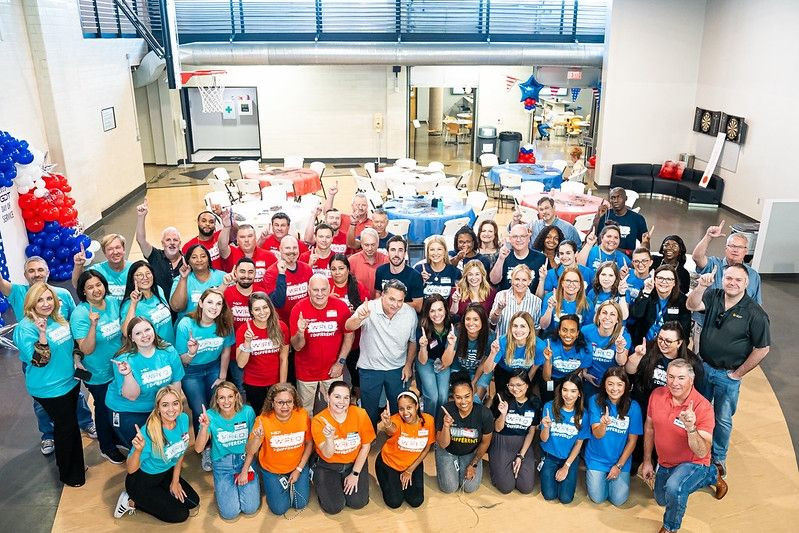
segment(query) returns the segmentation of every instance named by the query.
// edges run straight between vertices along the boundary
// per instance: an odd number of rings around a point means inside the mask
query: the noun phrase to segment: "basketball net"
[[[205,71],[181,72],[181,80],[184,85],[192,78],[195,78],[196,86],[201,98],[202,108],[202,112],[207,113],[222,113],[224,108],[224,94],[225,88],[224,81],[225,71],[221,70],[214,71],[210,70]]]

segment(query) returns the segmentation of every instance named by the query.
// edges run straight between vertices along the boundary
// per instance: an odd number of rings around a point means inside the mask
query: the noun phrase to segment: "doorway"
[[[223,113],[206,113],[202,111],[202,101],[198,89],[194,87],[186,87],[187,105],[188,140],[191,162],[225,162],[257,159],[261,158],[257,91],[257,87],[225,87]]]
[[[408,107],[410,123],[408,143],[409,149],[409,157],[416,159],[419,164],[426,164],[432,161],[439,161],[448,166],[461,166],[472,161],[474,146],[474,130],[477,89],[472,87],[442,87],[410,86]]]

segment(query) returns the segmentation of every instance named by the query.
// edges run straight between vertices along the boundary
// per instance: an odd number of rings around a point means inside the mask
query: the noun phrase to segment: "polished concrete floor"
[[[718,511],[686,523],[686,531],[738,530],[736,524],[754,527],[758,519],[776,531],[794,531],[786,517],[799,511],[796,456],[799,451],[799,387],[795,386],[799,368],[793,341],[797,323],[795,310],[799,304],[799,286],[796,279],[764,279],[764,306],[771,316],[772,350],[761,366],[766,378],[759,371],[747,380],[733,435],[736,463],[730,479],[734,490]],[[94,524],[93,531],[114,528],[136,529],[156,522],[138,516],[126,522],[110,520],[111,508],[122,485],[122,470],[101,460],[95,444],[86,439],[86,456],[91,478],[85,489],[62,492],[55,471],[54,457],[43,458],[39,451],[39,436],[16,354],[0,352],[0,401],[3,405],[0,453],[0,531],[58,531]],[[406,509],[396,513],[379,511],[380,528],[366,510],[331,518],[311,508],[302,519],[302,527],[333,527],[337,529],[397,530],[396,516],[413,521],[406,524],[431,529],[451,528],[454,519],[468,527],[490,524],[507,524],[516,507],[508,507],[518,498],[502,498],[491,487],[483,486],[474,497],[441,497],[428,474],[427,484],[432,499],[424,515],[416,516]],[[182,176],[187,171],[209,171],[216,165],[197,165],[190,169],[150,167],[147,171],[151,188],[146,192],[153,212],[147,228],[154,241],[167,219],[176,225],[187,238],[195,234],[194,218],[208,189],[201,179]],[[694,210],[676,202],[642,199],[638,202],[650,225],[656,225],[654,242],[669,233],[681,234],[690,248],[710,225],[724,218],[729,225],[744,218],[723,208]],[[624,512],[586,504],[583,489],[573,514],[597,522],[599,529],[654,530],[658,513],[646,496],[638,487],[633,498],[634,507]],[[96,234],[114,231],[128,236],[130,259],[141,257],[134,240],[135,206],[142,198],[134,198],[104,219]],[[352,184],[348,169],[329,169],[323,181],[339,180],[342,192],[335,205],[347,211]],[[573,521],[563,512],[535,497],[526,509],[556,514],[564,526]],[[203,526],[212,529],[224,525],[207,496]],[[189,475],[207,492],[210,487],[210,480],[192,463]],[[713,506],[705,494],[690,501],[692,505]],[[463,159],[447,173],[457,173],[472,164]],[[620,522],[608,521],[604,513],[625,513]],[[506,209],[497,216],[498,223],[506,222],[512,213]],[[721,254],[723,242],[713,242],[710,252]],[[201,523],[194,520],[182,527],[195,529]],[[237,525],[267,527],[259,522],[246,522]],[[194,206],[174,213],[174,205]],[[372,501],[380,498],[373,481]],[[429,159],[444,159],[433,150]],[[451,518],[442,521],[426,513]],[[269,527],[281,523],[270,517]],[[168,180],[174,177],[177,182],[166,188]],[[222,165],[234,172],[237,165]],[[786,424],[791,438],[784,437]],[[373,502],[367,509],[377,512]],[[628,518],[645,519],[636,523]]]

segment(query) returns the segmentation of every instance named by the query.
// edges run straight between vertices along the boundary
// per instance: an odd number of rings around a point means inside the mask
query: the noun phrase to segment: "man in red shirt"
[[[690,494],[706,486],[715,485],[715,498],[720,499],[726,495],[728,489],[720,468],[710,462],[712,437],[715,421],[713,407],[694,387],[694,372],[691,364],[679,357],[668,364],[667,371],[667,386],[657,388],[650,397],[645,425],[642,473],[646,480],[654,479],[654,493],[657,504],[666,506],[661,533],[676,531],[680,528]],[[656,473],[652,463],[653,448],[658,452],[658,467]]]
[[[342,214],[339,229],[343,235],[347,235],[350,229],[350,225],[355,225],[355,233],[354,237],[358,238],[364,229],[372,226],[372,222],[368,217],[368,207],[369,203],[365,194],[358,192],[353,196],[352,203],[352,215]],[[334,198],[338,191],[338,182],[327,189],[327,199],[323,207],[323,211],[326,212],[333,208]]]
[[[325,213],[325,219],[324,223],[331,228],[333,233],[330,248],[334,254],[339,253],[345,254],[348,253],[347,240],[347,234],[340,229],[343,214],[334,208],[329,208]],[[306,226],[304,237],[304,241],[311,246],[315,244],[315,229],[316,219],[321,212],[321,208],[316,208]]]
[[[280,244],[282,238],[289,234],[291,219],[285,212],[276,212],[271,219],[271,233],[264,232],[259,240],[258,245],[264,249],[272,252],[275,256],[279,256]],[[302,253],[309,250],[303,242],[298,243],[299,252]]]
[[[267,269],[263,284],[264,290],[270,297],[281,319],[288,324],[291,311],[295,304],[307,296],[308,292],[308,283],[313,273],[311,268],[305,263],[298,261],[299,251],[297,238],[287,235],[280,240],[280,250],[281,258]]]
[[[209,251],[211,258],[211,267],[218,270],[222,270],[222,263],[217,242],[219,237],[220,231],[215,231],[216,225],[216,218],[215,213],[207,210],[201,212],[197,217],[198,236],[191,239],[184,244],[181,250],[184,256],[189,248],[196,244],[200,244]],[[226,218],[230,221],[230,213],[226,210],[222,210],[216,205],[215,209],[220,218]],[[235,226],[235,220],[231,223]]]
[[[372,228],[365,228],[361,234],[360,242],[362,248],[360,252],[356,253],[349,257],[350,269],[352,275],[364,285],[369,293],[369,299],[375,298],[375,273],[378,267],[384,264],[388,263],[388,256],[384,253],[378,251],[379,237],[377,231]]]
[[[297,389],[301,403],[308,413],[312,415],[316,395],[320,389],[326,400],[328,386],[333,382],[340,379],[346,364],[346,359],[351,349],[355,333],[346,330],[345,325],[351,314],[347,305],[337,297],[330,298],[330,284],[327,278],[319,274],[314,274],[309,281],[309,296],[296,304],[292,310],[289,325],[291,344],[295,351],[295,363],[297,382]]]
[[[250,319],[249,305],[249,296],[255,290],[260,290],[253,284],[256,270],[253,260],[247,257],[241,257],[231,270],[234,283],[225,289],[223,296],[232,315],[234,325],[233,330],[235,332]],[[243,391],[243,370],[236,364],[235,357],[231,357],[228,373],[229,378],[239,389]],[[234,353],[238,347],[238,343],[234,347]]]
[[[334,231],[327,223],[321,223],[314,229],[315,243],[313,249],[300,255],[300,261],[309,265],[315,274],[321,274],[329,279],[331,278],[330,267],[330,262],[335,253],[331,250],[331,246]]]
[[[232,272],[240,259],[244,257],[252,259],[255,267],[254,282],[261,283],[267,268],[278,261],[274,254],[257,246],[255,229],[252,225],[246,224],[239,226],[237,234],[237,244],[229,244],[231,226],[229,220],[223,219],[223,227],[220,231],[217,243],[222,264],[222,269],[226,272]]]

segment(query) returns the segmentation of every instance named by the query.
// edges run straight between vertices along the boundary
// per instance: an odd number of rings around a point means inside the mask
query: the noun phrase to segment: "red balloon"
[[[534,99],[532,98],[528,98],[523,102],[528,105],[533,105]]]
[[[597,156],[593,155],[588,158],[589,167],[590,166],[591,168],[595,168],[596,164],[596,157]]]
[[[44,228],[44,221],[41,219],[35,218],[37,219],[29,219],[25,221],[26,229],[31,232],[36,233],[41,232]]]
[[[55,207],[45,207],[40,210],[41,215],[44,220],[49,222],[58,220],[60,213],[59,209]]]
[[[69,192],[72,190],[71,186],[66,183],[66,181],[64,181],[64,182],[60,187],[60,189],[64,192]]]
[[[33,196],[30,192],[19,196],[18,203],[21,210],[31,209],[32,204]]]
[[[68,196],[66,197],[65,198],[65,205],[70,206],[74,206],[75,204],[75,200],[72,198]]]

